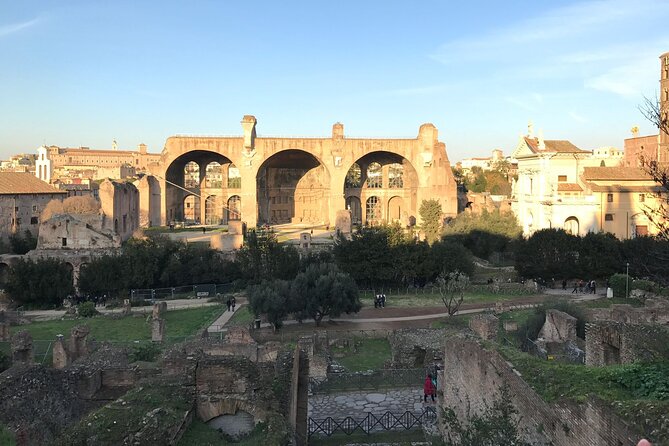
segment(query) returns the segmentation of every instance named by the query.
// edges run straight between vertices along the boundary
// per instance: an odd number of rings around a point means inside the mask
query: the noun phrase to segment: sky
[[[637,110],[644,97],[656,97],[659,85],[659,55],[669,50],[669,2],[664,0],[530,1],[348,1],[209,1],[89,0],[18,1],[0,0],[0,160],[17,153],[34,153],[40,144],[108,149],[116,139],[120,149],[131,150],[145,142],[151,152],[160,152],[169,135],[241,135],[241,116],[256,115],[258,136],[330,136],[332,123],[343,122],[348,137],[415,137],[422,122],[436,125],[452,162],[474,156],[488,156],[495,147],[510,155],[530,120],[546,139],[568,139],[585,150],[609,145],[620,148],[635,124],[643,135],[658,132]]]

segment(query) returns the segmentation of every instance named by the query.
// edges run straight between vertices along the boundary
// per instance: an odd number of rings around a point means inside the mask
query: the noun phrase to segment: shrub
[[[144,343],[133,346],[132,350],[130,353],[129,358],[131,362],[142,361],[151,362],[155,361],[158,356],[161,352],[161,347],[157,344],[152,342],[150,343]]]
[[[77,312],[80,317],[89,318],[99,314],[95,307],[95,303],[88,301],[89,302],[84,302],[78,305]]]
[[[609,285],[613,290],[613,296],[617,298],[620,297],[626,297],[626,283],[628,279],[628,276],[624,274],[615,274],[609,278]]]
[[[9,356],[4,352],[0,350],[0,373],[10,367],[11,363]]]

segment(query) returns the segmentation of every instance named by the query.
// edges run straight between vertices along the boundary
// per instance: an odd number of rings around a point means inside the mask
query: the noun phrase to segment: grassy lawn
[[[240,326],[245,327],[249,327],[255,318],[247,304],[235,312],[231,319],[224,325],[227,327],[235,327]]]
[[[255,446],[264,444],[264,440],[266,435],[264,424],[258,424],[252,433],[236,442],[227,441],[219,432],[206,424],[195,417],[192,423],[186,431],[177,446],[189,446],[193,445],[204,446],[232,445],[245,446]]]
[[[580,303],[579,305],[585,308],[607,308],[615,304],[627,304],[631,305],[635,307],[639,307],[645,305],[640,300],[631,298],[628,299],[624,298],[603,298],[595,300]]]
[[[469,321],[472,317],[471,313],[466,315],[458,315],[446,318],[439,319],[431,323],[430,327],[438,329],[445,328],[451,328],[460,329],[468,327]]]
[[[108,341],[122,341],[147,340],[151,338],[151,327],[146,315],[135,315],[119,319],[114,319],[110,317],[101,316],[85,319],[59,320],[37,322],[27,325],[11,327],[12,332],[27,330],[32,336],[34,340],[54,340],[57,334],[62,334],[69,338],[70,329],[76,325],[88,325],[91,330],[90,338]],[[189,336],[213,322],[223,311],[225,307],[221,305],[169,311],[165,315],[166,333],[168,338]]]
[[[391,352],[390,345],[387,339],[353,338],[352,342],[356,345],[351,345],[341,348],[333,347],[333,354],[337,361],[349,371],[354,372],[379,369],[383,368],[385,361],[391,359]]]
[[[440,293],[429,290],[418,290],[407,293],[406,290],[399,290],[399,293],[386,292],[387,299],[386,304],[387,307],[405,307],[428,306],[444,306]],[[464,295],[463,303],[493,303],[499,301],[503,301],[525,297],[531,297],[528,295],[506,294],[500,293],[496,294],[492,293],[469,292]],[[370,291],[360,292],[361,301],[364,307],[374,307],[373,293]]]

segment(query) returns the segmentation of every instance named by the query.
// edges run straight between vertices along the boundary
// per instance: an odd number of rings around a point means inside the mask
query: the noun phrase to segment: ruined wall
[[[105,223],[106,228],[110,229],[120,236],[122,241],[128,240],[139,226],[139,194],[137,189],[132,183],[122,183],[105,180],[100,184],[99,193],[102,211],[108,218]]]
[[[538,336],[546,342],[565,342],[571,340],[575,340],[577,337],[576,333],[577,319],[570,315],[561,311],[553,309],[546,310],[546,317],[545,322]]]
[[[121,241],[119,237],[108,229],[104,228],[105,216],[96,213],[94,214],[80,214],[76,215],[66,214],[57,214],[44,221],[40,225],[37,249],[86,249],[115,248],[120,247]]]
[[[660,326],[631,324],[609,321],[586,323],[586,354],[585,363],[589,366],[599,366],[617,364],[628,364],[637,361],[650,361],[669,358],[669,330]]]
[[[636,307],[626,304],[615,304],[607,308],[590,309],[588,312],[588,319],[592,321],[611,321],[632,324],[669,324],[669,300],[662,298],[645,298],[643,307]]]
[[[390,332],[388,338],[391,348],[391,366],[395,368],[412,368],[428,366],[442,359],[443,355],[443,348],[445,342],[444,330],[436,329],[402,329]]]
[[[472,317],[469,322],[469,328],[484,340],[494,339],[496,337],[499,325],[499,319],[495,316],[491,314],[480,314]]]
[[[510,391],[511,402],[519,412],[520,420],[519,429],[524,439],[534,445],[543,445],[550,441],[555,446],[602,446],[635,444],[635,436],[620,418],[615,415],[606,405],[596,400],[590,400],[582,405],[568,402],[547,403],[522,379],[522,375],[516,370],[497,352],[486,350],[476,341],[459,337],[449,339],[445,348],[442,387],[444,397],[442,404],[454,409],[459,419],[465,420],[470,409],[472,413],[480,413],[486,406],[490,406],[499,395],[502,386],[507,385]]]

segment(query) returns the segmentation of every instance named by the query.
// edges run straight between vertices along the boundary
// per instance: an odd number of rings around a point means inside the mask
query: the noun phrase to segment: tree
[[[10,235],[9,240],[11,251],[12,253],[21,255],[25,254],[30,251],[35,249],[37,245],[37,240],[29,230],[24,230],[23,236],[19,233]]]
[[[339,271],[334,264],[322,264],[320,265],[312,265],[296,276],[291,285],[292,302],[302,302],[299,308],[293,308],[297,313],[314,319],[317,327],[325,316],[336,317],[344,313],[348,314],[358,312],[361,306],[357,287],[354,280],[347,274]]]
[[[644,214],[658,227],[659,231],[658,236],[669,241],[669,166],[657,162],[661,160],[648,160],[641,158],[641,165],[643,170],[664,190],[658,193],[658,204],[656,208],[645,207]],[[638,107],[643,116],[658,128],[659,132],[665,134],[669,134],[669,110],[663,109],[663,105],[657,97],[653,98],[644,97],[644,103]],[[669,260],[666,256],[664,260]]]
[[[511,212],[501,212],[497,210],[491,211],[483,210],[479,215],[468,212],[462,213],[445,225],[443,232],[445,239],[461,243],[475,255],[484,259],[496,252],[504,252],[508,250],[512,241],[519,239],[522,234],[522,230],[515,215]]]
[[[448,273],[442,272],[438,277],[436,281],[437,286],[443,302],[450,317],[457,313],[464,299],[464,293],[470,284],[469,276],[457,270]]]
[[[518,272],[522,277],[534,279],[541,279],[547,282],[555,278],[573,278],[578,276],[577,258],[580,240],[577,236],[572,235],[561,229],[544,229],[536,232],[526,240],[519,240],[516,252],[515,265]]]
[[[609,233],[590,233],[581,238],[579,249],[578,264],[580,269],[586,277],[607,278],[613,274],[620,271],[623,264],[620,249],[620,243],[614,235]]]
[[[421,229],[427,241],[431,244],[438,240],[440,236],[442,215],[442,210],[441,205],[438,200],[434,199],[422,200],[419,210],[419,214],[422,220],[422,224]]]
[[[20,305],[32,308],[52,308],[60,305],[65,298],[74,292],[72,271],[67,263],[54,259],[39,259],[35,261],[22,259],[10,267],[8,278],[5,289],[10,298]]]
[[[279,329],[282,325],[284,320],[289,313],[289,306],[288,302],[290,293],[290,283],[286,281],[278,279],[268,281],[264,281],[257,285],[254,285],[248,288],[249,304],[250,308],[257,317],[264,314],[275,330]]]
[[[466,177],[465,186],[467,190],[478,193],[483,192],[487,190],[487,181],[485,173],[479,166],[475,166],[471,169],[471,173]]]
[[[284,247],[279,244],[275,233],[270,231],[261,231],[249,230],[247,234],[244,246],[238,251],[235,260],[247,283],[256,283],[273,278],[288,280],[293,279],[298,272],[300,264],[298,251],[292,246]]]

